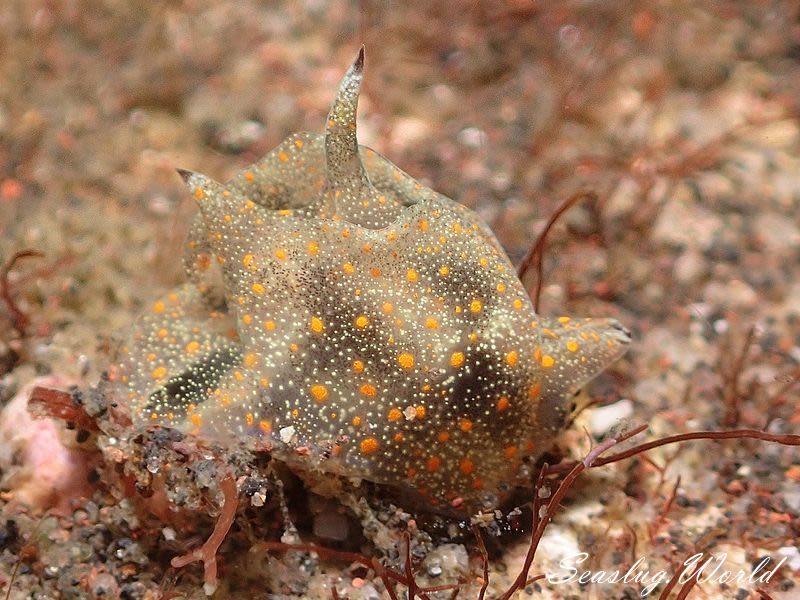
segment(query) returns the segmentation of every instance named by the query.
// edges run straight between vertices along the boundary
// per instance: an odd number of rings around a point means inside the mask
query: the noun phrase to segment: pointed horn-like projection
[[[197,201],[203,200],[206,195],[221,192],[223,186],[219,183],[203,174],[189,170],[178,168],[176,171],[193,194]]]
[[[631,333],[614,319],[544,319],[540,321],[542,330],[550,333],[540,337],[542,366],[541,393],[537,407],[538,412],[537,421],[543,427],[560,428],[567,414],[568,401],[574,393],[620,358],[626,351],[631,341]]]
[[[221,220],[225,214],[234,210],[230,200],[224,197],[224,185],[203,174],[185,169],[176,169],[197,203],[206,226],[212,228],[219,228],[222,224]]]
[[[361,160],[356,128],[358,98],[363,76],[364,48],[362,47],[356,59],[343,78],[328,116],[325,140],[325,157],[327,178],[325,192],[322,199],[325,214],[329,217],[344,216],[351,222],[367,228],[377,229],[385,227],[397,218],[400,204],[392,200],[388,201],[371,183],[368,172]]]
[[[359,158],[356,125],[358,98],[363,77],[364,47],[362,46],[356,59],[343,78],[328,116],[325,143],[326,160],[329,188],[338,188],[342,184],[351,183],[354,177],[361,183],[368,185],[367,177]]]
[[[189,180],[194,173],[194,172],[189,170],[180,168],[176,168],[176,170],[179,175],[183,180],[184,182],[188,184]]]

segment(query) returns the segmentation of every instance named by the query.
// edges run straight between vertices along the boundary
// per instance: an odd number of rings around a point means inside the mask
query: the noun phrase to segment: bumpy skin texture
[[[538,318],[502,247],[473,211],[423,186],[356,139],[356,109],[363,64],[362,53],[343,80],[328,118],[326,135],[298,134],[290,137],[258,163],[223,185],[195,172],[180,171],[201,209],[191,229],[184,259],[189,282],[160,299],[138,320],[121,356],[117,380],[139,427],[154,423],[177,428],[225,443],[248,441],[272,444],[274,455],[308,470],[320,470],[408,488],[435,505],[456,504],[472,509],[496,505],[524,458],[542,451],[563,424],[570,396],[624,352],[630,336],[615,321],[560,318],[552,322]]]

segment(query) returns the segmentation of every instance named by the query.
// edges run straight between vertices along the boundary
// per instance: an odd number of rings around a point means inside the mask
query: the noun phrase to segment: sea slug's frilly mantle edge
[[[508,489],[525,457],[539,454],[564,423],[571,394],[624,353],[630,337],[616,321],[603,319],[539,319],[500,244],[475,212],[423,186],[374,151],[357,144],[356,110],[363,69],[363,50],[342,81],[322,135],[303,133],[290,136],[259,162],[223,184],[197,173],[180,171],[201,210],[191,227],[183,259],[188,281],[152,304],[136,323],[121,352],[111,383],[129,408],[135,430],[155,424],[176,428],[217,442],[271,445],[274,456],[308,471],[330,472],[402,487],[434,506],[462,506],[472,509],[496,505]]]

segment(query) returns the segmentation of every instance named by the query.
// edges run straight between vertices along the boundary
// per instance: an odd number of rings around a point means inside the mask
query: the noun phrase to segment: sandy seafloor
[[[622,417],[629,426],[648,423],[650,438],[699,429],[724,429],[727,399],[736,398],[739,427],[800,434],[800,429],[800,184],[800,8],[791,1],[495,2],[253,2],[86,0],[5,0],[0,9],[0,258],[33,248],[46,256],[21,260],[9,275],[11,293],[32,321],[24,337],[14,330],[5,306],[0,306],[0,403],[5,404],[35,378],[50,375],[86,388],[96,382],[123,330],[149,301],[182,279],[179,252],[195,206],[174,168],[192,168],[223,181],[296,130],[320,131],[338,81],[362,42],[367,48],[366,79],[360,103],[359,138],[423,182],[474,209],[489,223],[516,264],[559,203],[581,189],[597,193],[599,205],[575,207],[552,232],[546,255],[542,313],[615,316],[633,330],[635,341],[628,355],[588,388],[606,406],[587,409],[557,443],[563,456],[580,457]],[[694,551],[727,552],[729,569],[748,568],[766,556],[787,561],[766,585],[701,583],[690,598],[800,598],[800,450],[761,442],[736,440],[675,445],[584,475],[549,528],[531,573],[552,572],[555,559],[575,551],[590,551],[592,570],[627,567],[638,557],[670,573]],[[115,505],[106,491],[48,518],[19,504],[16,493],[42,476],[25,458],[22,425],[6,422],[0,450],[0,590],[17,571],[10,598],[114,598],[203,597],[197,565],[179,573],[168,567],[169,558],[199,541],[208,528],[172,542],[147,536],[129,504]],[[341,598],[388,598],[379,581],[338,561],[233,557],[247,549],[223,545],[219,598],[330,598],[334,582]],[[477,598],[481,562],[474,543],[467,538],[439,549],[419,569],[428,586],[463,581],[458,598]],[[637,598],[641,584],[555,584],[539,583],[518,596],[552,598]],[[528,542],[521,533],[492,542],[489,597],[496,597],[518,570]],[[755,327],[752,345],[741,361],[736,361],[750,327]],[[373,552],[361,537],[347,549]]]

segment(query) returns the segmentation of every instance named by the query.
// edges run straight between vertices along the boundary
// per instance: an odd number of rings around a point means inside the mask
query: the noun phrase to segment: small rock
[[[622,399],[612,404],[596,408],[591,411],[590,420],[591,430],[595,436],[606,434],[621,421],[630,417],[633,413],[633,403],[627,399]]]
[[[795,546],[786,546],[778,549],[776,554],[780,557],[778,560],[784,557],[788,559],[786,564],[792,571],[796,571],[800,570],[800,549]]]
[[[458,137],[459,142],[463,145],[470,148],[479,148],[485,145],[487,140],[487,137],[485,132],[475,127],[467,127],[459,132]]]
[[[291,441],[295,434],[295,428],[292,426],[282,428],[279,432],[279,436],[282,442],[287,444]]]
[[[766,212],[756,216],[754,222],[754,229],[759,240],[765,247],[767,251],[776,252],[784,252],[794,250],[800,247],[800,230],[791,218],[772,212]]]
[[[703,300],[713,306],[723,307],[736,310],[751,309],[755,307],[759,301],[758,294],[746,283],[738,279],[736,279],[726,282],[712,281],[703,290]]]
[[[402,117],[393,122],[389,146],[391,150],[399,153],[403,151],[407,148],[412,148],[416,146],[429,135],[429,124],[424,120],[413,117]]]
[[[689,285],[697,282],[706,272],[705,261],[701,253],[694,249],[689,249],[680,255],[675,262],[673,268],[673,274],[678,282],[685,285]]]
[[[666,203],[659,215],[653,228],[653,240],[670,246],[682,246],[704,250],[709,249],[723,225],[722,219],[717,215],[696,204],[694,200],[694,194],[687,186],[681,185]]]
[[[464,575],[468,572],[468,555],[464,546],[459,544],[443,544],[435,549],[427,555],[423,563],[423,567],[428,574],[432,577],[437,577],[443,574],[451,578],[457,578]]]

